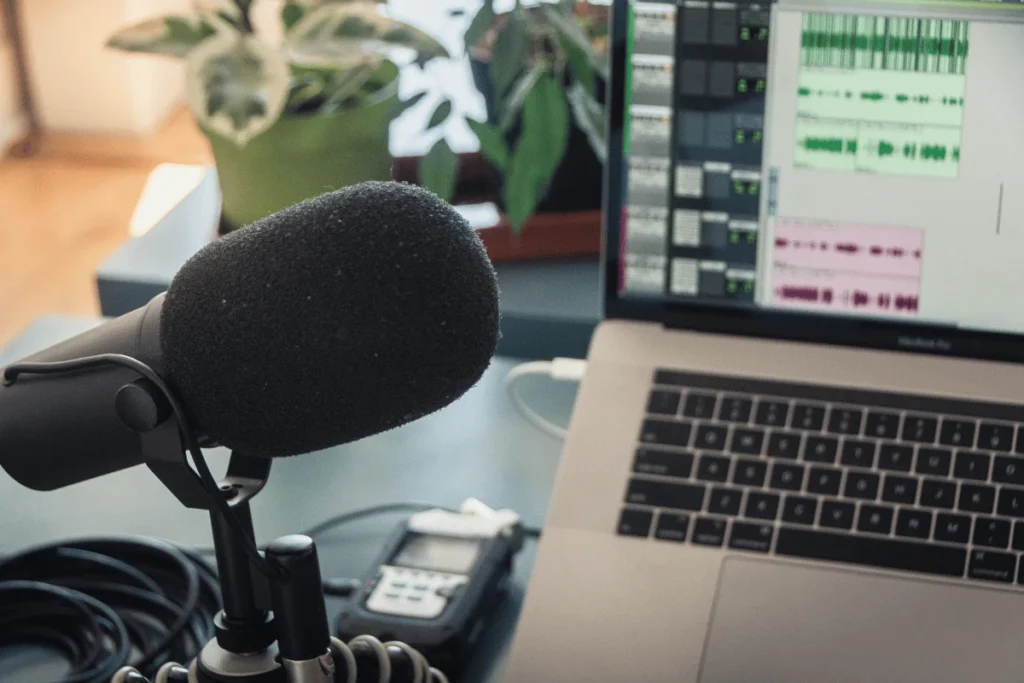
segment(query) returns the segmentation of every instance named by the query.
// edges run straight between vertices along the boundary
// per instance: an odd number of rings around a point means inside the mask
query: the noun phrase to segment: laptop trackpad
[[[1024,673],[1024,596],[997,590],[943,585],[925,580],[890,578],[839,569],[799,567],[775,562],[728,558],[724,565],[702,666],[701,683],[962,683],[972,681],[1019,683]]]

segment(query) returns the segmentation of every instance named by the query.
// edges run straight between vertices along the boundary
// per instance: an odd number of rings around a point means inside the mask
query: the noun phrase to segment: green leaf
[[[394,118],[402,116],[405,112],[414,107],[428,95],[427,91],[422,91],[415,94],[403,101],[401,101],[395,111]]]
[[[464,36],[465,49],[467,54],[478,44],[495,23],[497,16],[493,7],[493,0],[486,0],[471,22]]]
[[[507,218],[513,231],[519,232],[544,196],[551,181],[564,156],[569,134],[569,116],[568,105],[560,87],[548,74],[540,77],[524,103],[522,132],[512,156],[504,189]]]
[[[385,56],[392,47],[408,47],[417,53],[417,62],[422,64],[434,58],[450,56],[443,45],[428,34],[409,25],[381,15],[375,2],[368,0],[354,0],[347,2],[332,2],[317,6],[310,10],[287,31],[285,50],[291,60],[298,65],[341,69],[365,62],[367,56]]]
[[[212,25],[199,16],[182,16],[173,15],[141,22],[121,29],[108,39],[107,46],[125,51],[138,52],[184,57],[195,47],[217,32]]]
[[[605,108],[588,92],[578,82],[569,87],[568,98],[576,124],[585,134],[594,152],[603,165],[606,161],[607,150],[606,141],[606,121]]]
[[[503,133],[497,126],[467,118],[466,123],[477,137],[480,143],[482,155],[503,175],[507,172],[509,164],[509,151]]]
[[[501,108],[501,112],[499,124],[502,130],[507,132],[513,127],[517,120],[527,96],[532,90],[540,76],[545,73],[548,67],[546,63],[538,62],[517,81]]]
[[[606,59],[600,56],[594,51],[589,38],[574,17],[565,15],[549,5],[540,5],[541,14],[550,27],[554,29],[557,33],[585,55],[596,73],[598,73],[607,78],[608,63]]]
[[[294,2],[287,2],[282,10],[282,22],[286,31],[292,28],[306,13],[306,8]]]
[[[450,147],[444,138],[437,141],[421,160],[419,171],[421,185],[436,194],[445,201],[450,201],[454,194],[458,168],[458,157]]]
[[[496,99],[500,103],[521,73],[527,61],[530,36],[528,26],[522,12],[518,11],[512,13],[504,27],[495,40],[490,63],[490,71]]]
[[[266,130],[277,121],[286,104],[289,95],[291,74],[287,65],[277,50],[250,36],[222,33],[217,37],[206,41],[191,52],[188,58],[188,93],[191,109],[204,129],[230,139],[240,146]]]
[[[559,36],[560,47],[565,51],[574,80],[582,86],[589,95],[596,97],[597,87],[594,68],[588,55],[574,44],[563,36]]]
[[[430,118],[428,123],[427,130],[433,129],[446,121],[452,112],[452,104],[450,100],[445,99],[436,108]]]

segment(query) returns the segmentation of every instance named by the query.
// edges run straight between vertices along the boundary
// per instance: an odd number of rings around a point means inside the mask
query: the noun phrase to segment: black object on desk
[[[503,378],[516,361],[497,357],[476,388],[452,406],[416,423],[363,441],[298,459],[283,460],[275,464],[275,477],[252,507],[253,520],[263,539],[311,526],[334,513],[384,502],[426,500],[450,507],[469,496],[518,511],[529,524],[538,524],[544,516],[561,444],[527,425],[513,410],[504,391]],[[38,495],[0,476],[0,547],[11,552],[44,541],[107,533],[127,533],[163,537],[187,545],[208,546],[212,537],[204,512],[182,513],[178,504],[145,469],[136,468],[46,495],[46,506],[39,505]],[[317,540],[325,576],[360,576],[379,553],[381,543],[393,526],[394,518],[377,518]],[[516,564],[509,599],[462,680],[472,683],[500,680],[502,656],[512,631],[534,555],[529,543]],[[47,317],[37,322],[0,355],[0,365],[91,327],[100,321]],[[51,660],[46,652],[23,651],[18,669],[0,669],[0,680],[15,683],[49,680],[62,674],[62,665]],[[565,421],[574,395],[568,387],[559,386],[560,397],[544,396],[546,413]],[[342,603],[331,599],[327,612],[333,620]],[[31,515],[2,514],[16,509],[33,510]],[[310,479],[320,482],[317,487],[308,487]]]

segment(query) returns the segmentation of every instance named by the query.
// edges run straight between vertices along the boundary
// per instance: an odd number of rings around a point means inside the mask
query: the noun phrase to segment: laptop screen
[[[674,320],[685,326],[986,357],[1019,357],[1024,316],[1024,7],[1018,2],[945,1],[875,2],[680,0],[673,2],[635,2],[616,2],[614,25],[607,225],[608,314]]]

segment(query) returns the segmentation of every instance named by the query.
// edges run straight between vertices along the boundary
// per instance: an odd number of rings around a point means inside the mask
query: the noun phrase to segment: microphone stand
[[[226,475],[217,483],[218,491],[211,493],[188,463],[181,430],[189,427],[178,422],[159,391],[142,378],[118,391],[117,410],[122,422],[140,434],[144,463],[187,508],[209,510],[223,607],[214,619],[215,635],[187,667],[171,662],[160,668],[153,683],[354,683],[358,680],[403,683],[448,683],[446,676],[431,667],[420,653],[401,643],[382,643],[371,636],[361,636],[346,644],[330,635],[318,558],[314,541],[306,536],[286,536],[271,542],[262,556],[270,573],[278,574],[273,581],[254,566],[237,525],[251,542],[255,537],[249,501],[266,485],[272,461],[232,452]],[[111,683],[150,683],[140,672],[126,666],[111,679]],[[233,526],[214,504],[213,493],[222,496],[239,524]]]

